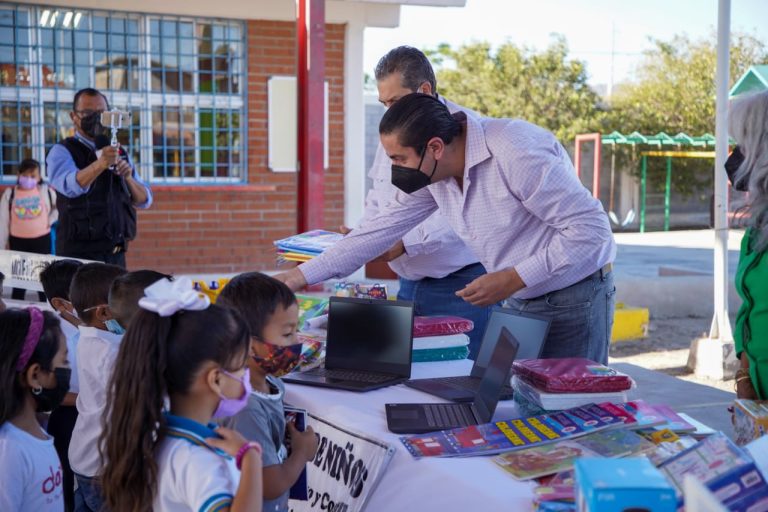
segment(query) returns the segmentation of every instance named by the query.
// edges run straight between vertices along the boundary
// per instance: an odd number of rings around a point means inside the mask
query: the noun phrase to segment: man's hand
[[[105,169],[113,165],[116,165],[120,159],[119,151],[119,147],[110,146],[106,146],[102,149],[98,160],[103,169]]]
[[[515,269],[509,269],[486,274],[475,279],[464,288],[456,292],[457,296],[475,306],[488,306],[500,302],[526,286]]]
[[[295,292],[303,288],[308,284],[302,272],[297,268],[291,268],[289,271],[274,275],[274,278],[286,284],[291,290]]]
[[[350,233],[352,230],[352,229],[344,225],[340,225],[342,226],[339,226],[339,231],[342,235],[346,235]]]
[[[373,262],[389,262],[397,258],[405,253],[405,249],[403,241],[399,239],[391,248],[381,255],[376,258],[371,261]]]
[[[116,165],[114,173],[127,179],[132,177],[133,170],[129,163],[121,158]]]

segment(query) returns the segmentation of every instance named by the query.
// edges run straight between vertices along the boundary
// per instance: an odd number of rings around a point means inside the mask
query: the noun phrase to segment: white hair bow
[[[171,281],[164,278],[147,287],[144,292],[145,296],[139,300],[139,306],[146,310],[154,312],[163,317],[170,316],[180,310],[191,310],[196,311],[206,309],[210,304],[209,297],[195,290],[192,281],[187,277],[182,277]]]

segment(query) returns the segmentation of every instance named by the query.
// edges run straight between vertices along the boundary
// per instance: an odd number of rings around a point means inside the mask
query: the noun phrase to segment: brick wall
[[[267,80],[271,75],[295,75],[295,23],[253,20],[247,23],[248,56],[247,71],[247,132],[248,184],[243,186],[208,187],[153,186],[154,204],[150,210],[139,212],[139,233],[128,253],[128,268],[147,268],[176,273],[218,273],[275,269],[275,255],[272,241],[294,233],[296,224],[296,173],[272,173],[267,166]],[[325,190],[325,225],[333,230],[343,222],[344,198],[344,116],[343,103],[344,81],[344,25],[330,24],[326,26],[326,78],[329,82],[329,167],[326,171]]]

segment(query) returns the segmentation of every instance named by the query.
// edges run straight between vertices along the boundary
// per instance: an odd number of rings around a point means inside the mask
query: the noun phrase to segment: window
[[[154,182],[173,183],[239,182],[244,180],[244,90],[244,24],[238,21],[141,14],[15,4],[0,4],[0,101],[2,105],[2,152],[0,166],[4,183],[15,179],[15,165],[23,158],[32,157],[42,161],[52,145],[74,132],[69,115],[74,94],[80,87],[95,87],[107,96],[111,106],[132,111],[132,125],[119,133],[119,140],[126,145],[137,168],[144,178]]]

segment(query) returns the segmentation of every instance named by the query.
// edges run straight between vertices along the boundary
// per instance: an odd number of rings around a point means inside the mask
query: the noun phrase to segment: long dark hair
[[[30,326],[31,318],[29,311],[21,309],[8,309],[0,314],[0,426],[17,415],[23,407],[26,393],[30,391],[24,387],[20,376],[33,364],[38,363],[44,371],[52,371],[52,361],[58,351],[63,336],[60,327],[59,321],[53,313],[43,311],[43,329],[38,343],[31,357],[22,370],[18,371],[16,367]]]
[[[202,311],[181,311],[169,317],[163,317],[145,310],[140,310],[133,319],[122,341],[108,389],[108,402],[113,407],[104,411],[103,421],[105,426],[99,442],[99,449],[105,464],[100,476],[107,509],[114,511],[144,512],[150,509],[157,489],[158,469],[154,456],[157,444],[162,440],[165,423],[163,412],[165,399],[172,394],[184,394],[188,392],[199,369],[208,360],[234,371],[245,365],[250,341],[247,326],[233,310],[214,305]]]

